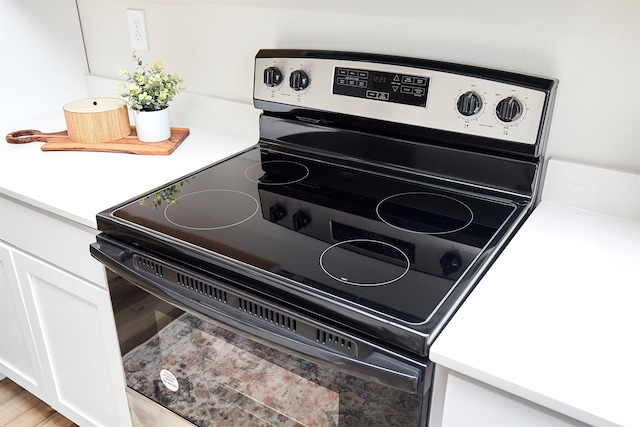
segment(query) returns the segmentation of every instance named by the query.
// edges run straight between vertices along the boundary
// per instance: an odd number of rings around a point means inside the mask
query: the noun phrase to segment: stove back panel
[[[555,96],[557,80],[470,66],[434,61],[379,55],[301,50],[260,50],[255,61],[254,100],[256,107],[272,113],[296,117],[309,122],[328,123],[332,126],[371,131],[382,134],[405,135],[416,141],[437,140],[446,145],[458,146],[476,152],[493,152],[536,159],[542,154],[550,120],[549,112]]]

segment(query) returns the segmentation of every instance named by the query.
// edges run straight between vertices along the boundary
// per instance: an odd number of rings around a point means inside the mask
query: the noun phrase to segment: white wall
[[[87,96],[83,78],[87,71],[86,60],[75,0],[0,0],[0,123],[8,123],[19,119],[56,111],[62,116],[64,104]],[[35,121],[33,126],[38,127]]]
[[[78,0],[91,72],[98,75],[116,78],[118,69],[130,67],[126,8],[145,9],[151,50],[142,54],[149,60],[162,59],[167,68],[184,76],[189,91],[251,103],[253,58],[259,48],[287,47],[333,49],[378,52],[460,62],[556,77],[560,83],[548,150],[549,155],[605,166],[640,171],[640,2],[636,0],[607,1],[603,0],[442,1],[436,0],[419,1],[397,0],[362,1],[358,0],[328,1],[211,0],[207,1],[114,1]]]
[[[185,77],[189,92],[251,103],[253,57],[258,49],[280,47],[332,49],[376,52],[452,61],[556,77],[560,83],[547,155],[640,172],[640,1],[636,0],[497,0],[446,1],[442,0],[342,0],[139,0],[77,0],[91,75],[118,79],[117,70],[130,67],[126,8],[145,9],[151,50],[140,54],[147,60],[162,59],[168,69]],[[70,88],[56,90],[52,83],[68,80],[84,70],[75,53],[81,41],[76,22],[56,22],[54,31],[48,32],[73,0],[0,0],[2,7],[2,117],[21,114],[43,105],[50,109],[73,97]],[[29,98],[21,97],[23,87],[13,82],[36,86]],[[28,60],[20,69],[9,67],[16,57]],[[90,95],[113,96],[110,84],[104,93]],[[7,4],[13,18],[6,19]],[[72,15],[64,14],[63,19],[68,21]]]

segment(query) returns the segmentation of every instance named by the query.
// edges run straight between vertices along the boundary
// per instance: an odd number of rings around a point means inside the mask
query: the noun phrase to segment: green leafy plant
[[[186,89],[183,81],[177,74],[167,73],[164,68],[161,61],[157,61],[152,64],[144,65],[139,56],[132,50],[131,55],[136,65],[136,67],[133,72],[126,70],[120,70],[119,74],[125,77],[125,81],[120,83],[117,88],[119,96],[124,97],[130,108],[136,111],[157,111],[165,109],[178,93]]]

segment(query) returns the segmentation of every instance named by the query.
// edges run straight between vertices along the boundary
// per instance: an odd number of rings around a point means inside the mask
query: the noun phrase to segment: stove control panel
[[[391,73],[372,70],[337,67],[334,72],[333,93],[336,94],[367,99],[384,101],[424,107],[426,103],[429,79],[421,76]]]
[[[545,110],[550,102],[548,89],[537,88],[524,79],[520,84],[517,78],[497,78],[481,73],[464,73],[454,66],[450,72],[440,62],[438,67],[397,65],[392,63],[371,61],[361,58],[350,60],[340,57],[304,57],[270,56],[262,57],[258,54],[255,64],[254,99],[294,110],[300,108],[339,113],[374,119],[531,145],[535,145],[540,137],[545,118]],[[538,78],[554,86],[554,80]]]

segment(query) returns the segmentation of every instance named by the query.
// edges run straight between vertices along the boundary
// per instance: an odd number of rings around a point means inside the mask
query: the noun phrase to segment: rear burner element
[[[231,227],[242,223],[253,217],[259,211],[259,202],[252,196],[246,193],[234,190],[212,189],[190,193],[177,198],[174,203],[167,205],[164,211],[164,216],[170,223],[183,228],[194,230],[217,230]]]
[[[399,280],[407,274],[410,268],[410,261],[406,254],[396,247],[388,243],[369,239],[355,239],[339,242],[325,249],[320,256],[320,265],[324,272],[334,279],[346,284],[361,286],[379,286],[389,284]],[[367,260],[371,254],[380,255],[388,260],[373,267]],[[368,254],[366,256],[359,253]]]
[[[286,185],[295,183],[304,180],[309,174],[309,169],[304,165],[300,163],[289,161],[264,161],[251,166],[245,170],[245,175],[250,181],[266,185]]]
[[[376,207],[376,213],[380,220],[393,227],[404,231],[423,234],[430,234],[434,235],[451,233],[459,231],[470,225],[473,221],[474,216],[471,208],[462,202],[452,197],[425,192],[408,192],[392,195],[382,200]]]

